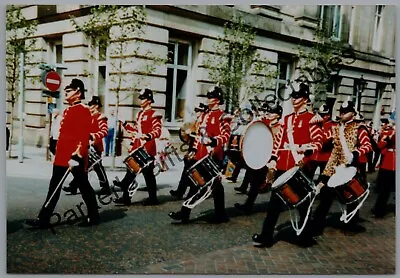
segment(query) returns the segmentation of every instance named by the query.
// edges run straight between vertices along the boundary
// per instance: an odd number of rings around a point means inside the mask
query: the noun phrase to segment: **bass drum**
[[[245,161],[246,165],[252,169],[257,170],[263,168],[268,162],[271,157],[272,153],[273,143],[273,135],[270,128],[261,120],[255,120],[248,125],[244,134],[241,139],[241,147],[243,160]]]

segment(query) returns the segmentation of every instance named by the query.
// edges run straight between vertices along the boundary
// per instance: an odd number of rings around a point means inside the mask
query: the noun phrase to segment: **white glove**
[[[123,118],[119,116],[118,119],[119,122],[124,123],[125,123],[125,119],[123,119]]]
[[[275,160],[272,160],[265,165],[270,169],[276,169],[276,164],[277,164]]]
[[[346,156],[346,158],[348,162],[347,164],[351,164],[353,162],[354,156],[351,152],[349,156]]]
[[[318,182],[318,185],[316,187],[316,194],[317,196],[320,192],[320,191],[324,185],[321,181],[319,184]]]
[[[68,163],[71,168],[79,166],[79,162],[73,159],[70,159]]]

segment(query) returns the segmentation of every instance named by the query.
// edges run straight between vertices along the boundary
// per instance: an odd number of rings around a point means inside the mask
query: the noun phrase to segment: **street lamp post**
[[[356,107],[359,112],[361,104],[361,99],[362,93],[365,89],[365,88],[368,83],[364,80],[363,75],[361,75],[361,76],[357,83],[357,90],[356,103]]]
[[[24,53],[23,50],[20,54],[20,76],[19,91],[20,89],[19,98],[19,107],[18,111],[20,127],[19,125],[19,145],[18,143],[19,152],[18,159],[19,163],[23,163],[24,155],[24,140],[23,136],[24,128],[24,110],[25,92],[24,94],[25,88],[25,82],[24,77],[25,79],[24,66]]]

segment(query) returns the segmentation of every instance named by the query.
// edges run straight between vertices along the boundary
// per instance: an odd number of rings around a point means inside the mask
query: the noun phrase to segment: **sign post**
[[[57,107],[55,101],[59,96],[60,92],[58,91],[61,85],[61,77],[58,72],[54,70],[54,68],[67,69],[63,67],[53,66],[42,64],[39,68],[43,70],[42,75],[42,82],[46,88],[42,93],[43,96],[47,97],[47,109],[49,116],[49,121],[48,142],[46,152],[46,160],[50,161],[50,149],[49,151],[51,133],[52,117],[53,109]]]
[[[54,92],[58,90],[60,88],[61,84],[61,78],[59,74],[55,71],[49,71],[45,76],[45,85],[49,91]]]

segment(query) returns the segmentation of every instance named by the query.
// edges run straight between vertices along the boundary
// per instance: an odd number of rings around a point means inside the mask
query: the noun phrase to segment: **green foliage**
[[[232,112],[235,107],[241,102],[255,95],[264,91],[269,86],[268,81],[277,77],[277,72],[269,70],[269,60],[263,59],[253,44],[256,36],[255,30],[251,27],[246,25],[241,17],[233,17],[232,20],[225,23],[223,36],[219,37],[214,45],[215,53],[207,54],[205,60],[205,67],[209,69],[209,77],[215,83],[221,85],[224,89],[224,97],[226,104],[227,111]]]
[[[340,70],[338,66],[341,62],[340,57],[343,51],[343,48],[341,43],[331,37],[327,37],[327,30],[323,27],[319,27],[315,33],[314,41],[315,41],[314,45],[310,48],[306,49],[300,45],[297,49],[298,52],[297,57],[299,60],[298,66],[301,76],[301,80],[313,84],[313,92],[316,102],[324,101],[326,95],[327,87],[332,75]]]
[[[19,79],[20,53],[24,53],[25,75],[29,70],[28,64],[32,57],[29,53],[30,51],[34,50],[36,40],[31,38],[35,33],[37,29],[37,21],[31,20],[27,20],[22,13],[21,7],[9,5],[6,12],[6,77],[8,97],[11,101],[13,107],[19,95],[19,91],[18,87]]]
[[[92,7],[89,17],[85,22],[80,22],[79,18],[71,17],[72,24],[78,32],[82,32],[90,39],[93,49],[97,46],[107,48],[109,63],[110,80],[118,85],[113,91],[116,95],[118,105],[121,100],[120,95],[122,88],[123,81],[127,81],[131,85],[128,89],[133,93],[143,85],[144,76],[151,73],[155,70],[155,66],[166,62],[166,58],[155,56],[149,50],[140,56],[140,53],[142,40],[141,36],[145,33],[146,17],[145,9],[141,6],[100,5]],[[133,81],[130,74],[123,72],[124,65],[134,62],[130,58],[126,60],[125,56],[134,57],[134,58],[145,57],[147,61],[138,71],[142,77],[136,77]],[[91,54],[91,59],[97,59]]]

